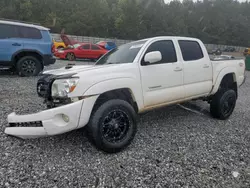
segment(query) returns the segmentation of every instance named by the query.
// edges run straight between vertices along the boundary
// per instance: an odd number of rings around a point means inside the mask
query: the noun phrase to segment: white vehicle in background
[[[24,115],[17,115],[13,113],[8,116],[9,125],[5,130],[6,134],[12,135],[23,138],[31,138],[45,136],[55,135],[81,128],[86,126],[89,136],[97,147],[107,152],[118,152],[130,144],[136,133],[137,128],[136,116],[143,112],[171,104],[179,103],[195,99],[201,99],[210,103],[210,110],[213,117],[224,120],[228,118],[232,113],[234,109],[238,95],[238,87],[243,84],[244,80],[245,65],[243,59],[217,60],[211,61],[204,45],[200,40],[194,38],[176,37],[156,37],[128,43],[108,52],[95,65],[77,66],[70,66],[63,68],[44,72],[44,76],[38,81],[37,88],[38,95],[45,99],[49,109],[34,114]]]

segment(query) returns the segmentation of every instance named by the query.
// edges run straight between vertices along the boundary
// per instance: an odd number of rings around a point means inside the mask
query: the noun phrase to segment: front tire
[[[17,71],[19,75],[19,76],[23,76],[27,77],[32,76],[37,76],[42,70],[42,62],[41,62],[36,58],[32,56],[26,56],[17,61]]]
[[[237,99],[235,91],[231,89],[229,90],[223,90],[223,89],[219,91],[214,95],[210,105],[210,112],[213,117],[218,119],[223,120],[228,119],[232,113],[235,107],[236,103],[236,99]]]
[[[71,52],[67,54],[66,57],[69,61],[74,61],[76,58],[74,54],[75,53],[71,53]]]
[[[104,103],[93,113],[91,118],[87,127],[88,135],[91,141],[95,144],[97,148],[109,153],[113,153],[118,152],[126,148],[132,141],[135,135],[137,130],[136,113],[133,107],[127,102],[123,100],[117,99],[112,99]]]

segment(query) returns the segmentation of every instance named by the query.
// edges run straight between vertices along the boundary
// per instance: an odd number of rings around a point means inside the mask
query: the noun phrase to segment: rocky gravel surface
[[[58,136],[28,140],[24,140],[4,135],[4,129],[7,124],[6,118],[8,114],[14,111],[19,114],[32,113],[46,108],[36,93],[36,82],[38,78],[23,78],[4,72],[0,72],[0,187],[12,187],[29,188],[44,187],[48,188],[75,187],[196,187],[218,187],[235,188],[250,187],[250,102],[249,98],[250,88],[250,77],[239,91],[239,97],[235,111],[229,120],[220,121],[210,117],[208,104],[199,101],[167,107],[143,114],[139,119],[138,132],[134,141],[125,151],[115,154],[107,154],[99,151],[88,142],[83,130],[78,130]],[[66,61],[59,61],[48,69],[61,67],[66,65]],[[250,73],[246,73],[249,78]]]

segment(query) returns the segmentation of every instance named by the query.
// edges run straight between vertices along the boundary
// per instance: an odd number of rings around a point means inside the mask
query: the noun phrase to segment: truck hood
[[[96,85],[97,88],[89,91],[91,95],[100,93],[109,88],[109,89],[113,87],[116,88],[121,86],[124,87],[131,87],[127,85],[139,86],[135,83],[140,81],[138,65],[135,63],[126,63],[122,64],[118,64],[96,65],[75,65],[68,69],[63,68],[51,70],[43,72],[44,76],[46,75],[52,75],[52,77],[65,78],[73,76],[79,77],[78,83],[78,87],[76,87],[74,91],[67,96],[74,97],[83,96],[86,91],[92,87]],[[107,83],[107,85],[100,88],[98,88],[96,84],[101,83]],[[96,90],[97,89],[103,89],[102,91]]]
[[[42,76],[44,74],[61,75],[71,74],[75,73],[79,73],[83,71],[86,71],[96,69],[102,69],[107,68],[113,66],[118,66],[115,64],[111,64],[109,65],[75,65],[70,68],[63,67],[58,69],[54,69],[42,72]]]

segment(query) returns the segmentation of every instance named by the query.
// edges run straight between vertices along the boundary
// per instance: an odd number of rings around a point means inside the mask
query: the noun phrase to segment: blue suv
[[[52,39],[50,35],[49,29],[38,25],[22,23],[13,21],[0,20],[0,68],[9,68],[16,71],[20,76],[35,76],[39,74],[43,70],[44,66],[50,65],[55,63],[55,59],[52,52],[53,43]]]

